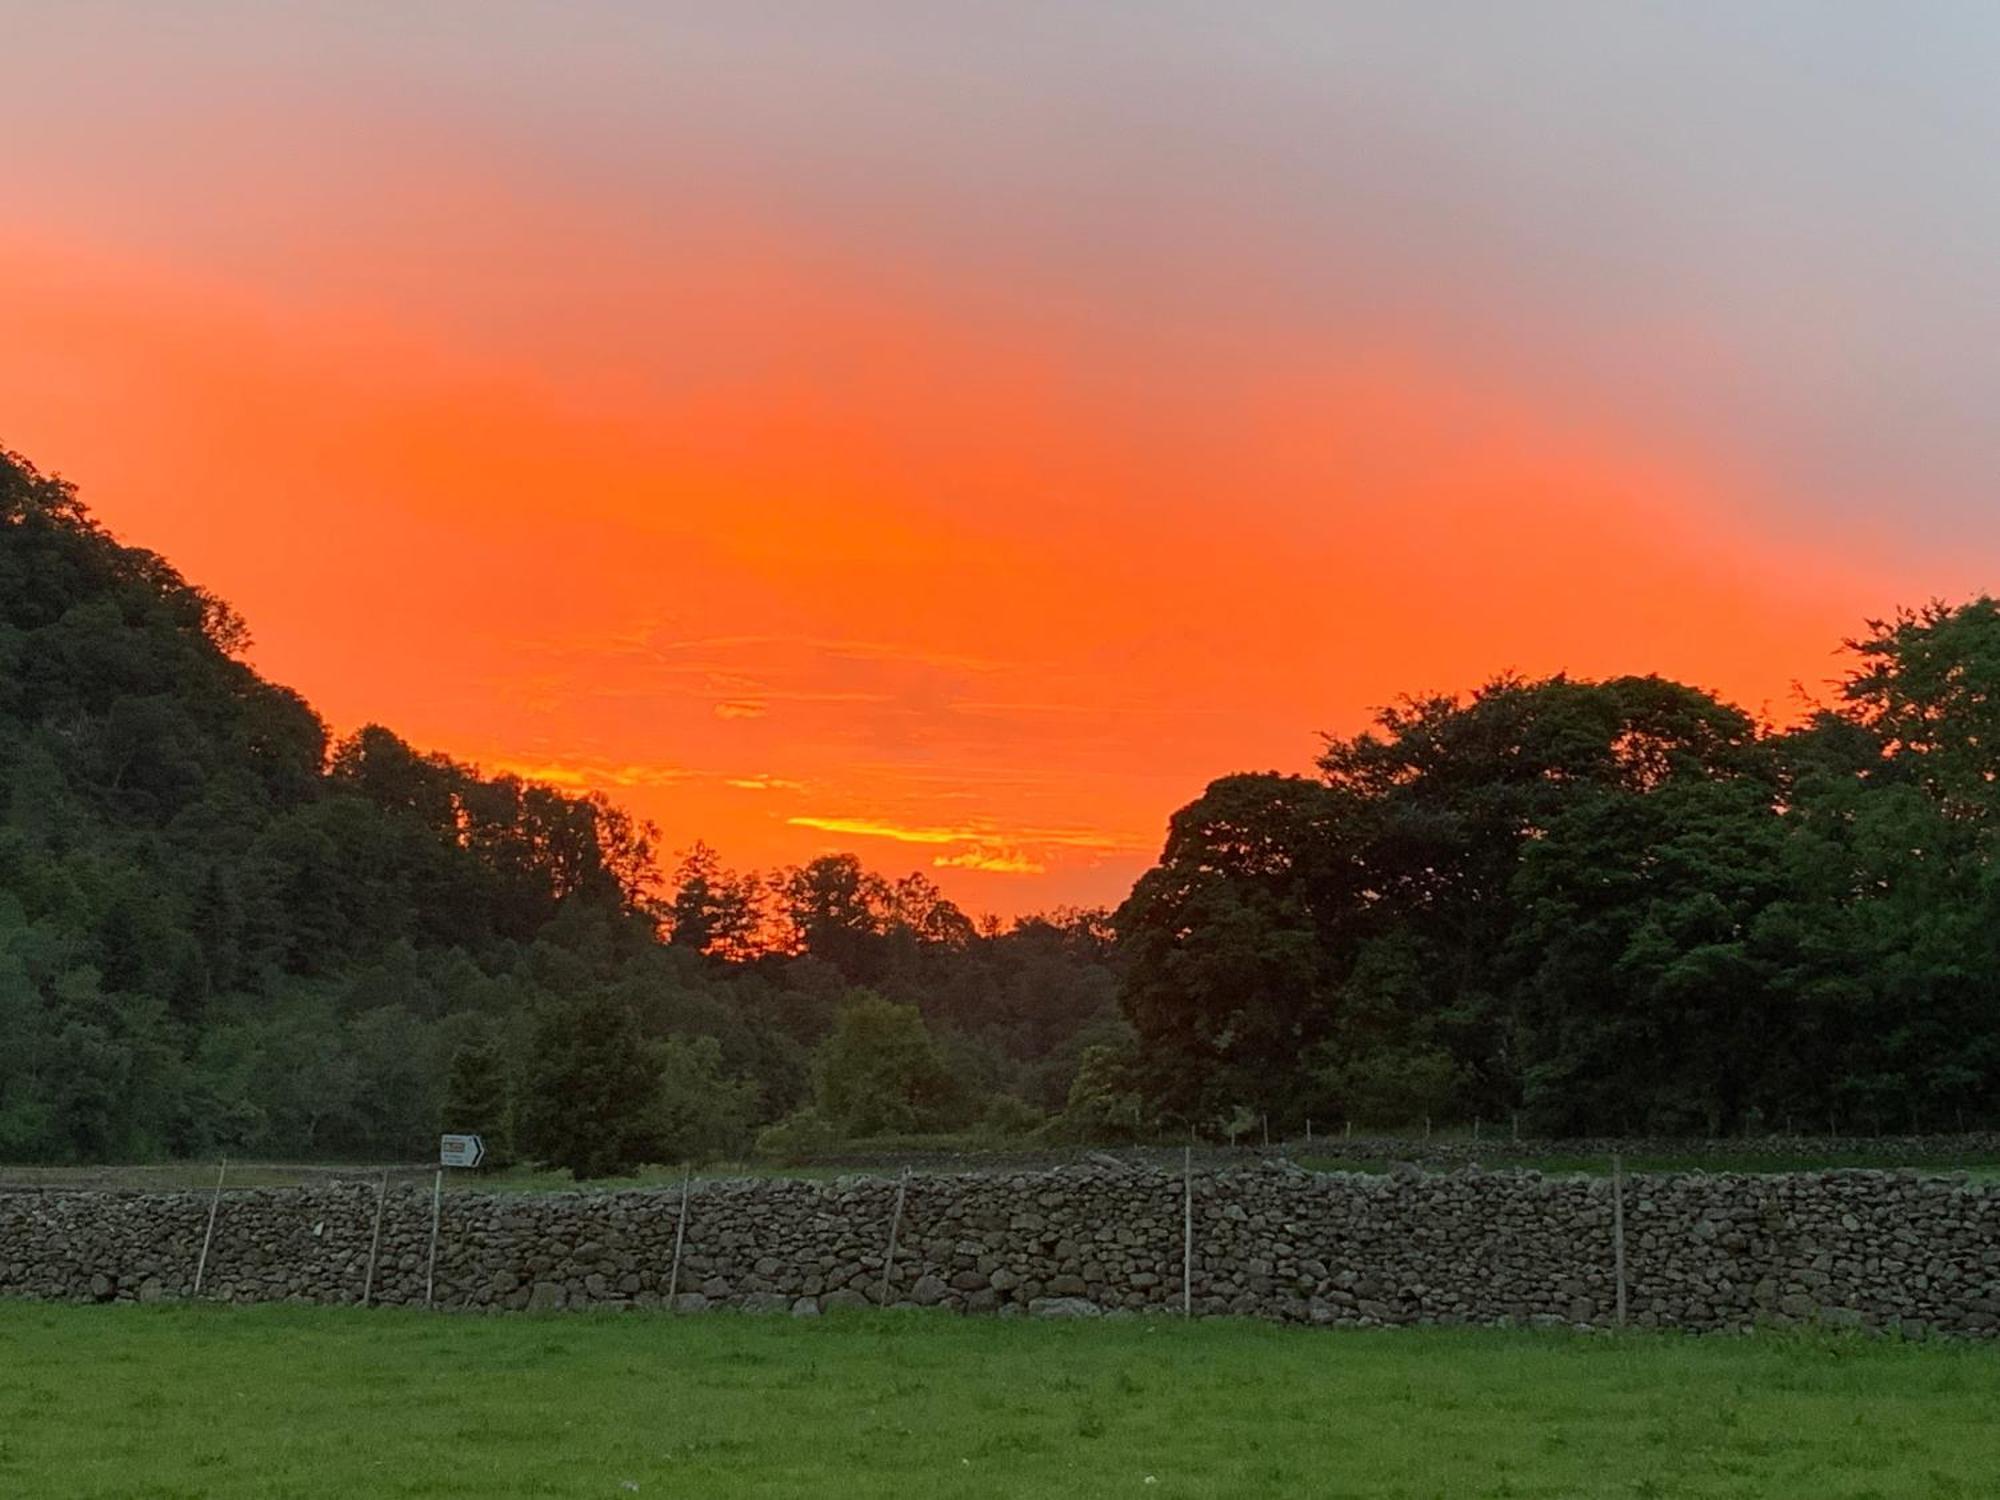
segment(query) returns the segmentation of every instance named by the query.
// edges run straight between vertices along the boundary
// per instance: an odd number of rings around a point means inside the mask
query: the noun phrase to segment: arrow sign
[[[440,1162],[442,1166],[458,1168],[476,1168],[485,1159],[486,1151],[482,1138],[474,1134],[446,1134],[441,1137]]]

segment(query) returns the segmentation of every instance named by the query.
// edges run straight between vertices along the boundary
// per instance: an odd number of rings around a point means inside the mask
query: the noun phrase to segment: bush
[[[917,1007],[894,1004],[868,991],[855,991],[841,1011],[833,1032],[817,1051],[814,1064],[817,1108],[845,1134],[854,1137],[933,1130],[949,1125],[954,1086]]]
[[[980,1127],[984,1132],[1004,1136],[1024,1136],[1040,1130],[1048,1121],[1045,1113],[1029,1103],[1012,1095],[998,1094],[990,1099],[980,1119]]]
[[[838,1145],[840,1132],[815,1109],[806,1107],[758,1133],[755,1150],[760,1157],[788,1165],[801,1164]]]
[[[703,1162],[737,1155],[748,1140],[758,1101],[755,1083],[725,1075],[720,1045],[714,1037],[669,1036],[656,1047],[662,1076],[654,1108],[652,1152],[661,1161]]]

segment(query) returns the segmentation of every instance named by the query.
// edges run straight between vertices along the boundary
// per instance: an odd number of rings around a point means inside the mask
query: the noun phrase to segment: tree
[[[42,999],[21,960],[0,943],[0,1036],[6,1039],[0,1050],[0,1160],[33,1160],[47,1157],[57,1148],[47,1078],[54,1038],[49,1034],[49,1018]]]
[[[1609,1128],[1632,1132],[1733,1134],[1772,1092],[1769,1078],[1783,1019],[1774,1006],[1777,951],[1761,936],[1765,912],[1782,893],[1782,825],[1766,788],[1754,782],[1709,781],[1664,787],[1645,795],[1609,789],[1568,809],[1525,854],[1515,888],[1525,915],[1513,945],[1523,971],[1519,1049],[1525,1076],[1524,1105],[1538,1128],[1558,1134]]]
[[[1314,875],[1328,844],[1319,827],[1332,805],[1325,789],[1303,777],[1234,776],[1212,783],[1202,798],[1175,814],[1160,864],[1142,876],[1115,919],[1127,965],[1121,1000],[1138,1040],[1137,1078],[1156,1107],[1186,1119],[1207,1118],[1245,1100],[1282,1114],[1298,1076],[1297,1059],[1324,1037],[1329,1021],[1329,972],[1313,905]]]
[[[1059,1122],[1062,1133],[1074,1139],[1104,1141],[1133,1140],[1151,1132],[1157,1120],[1135,1080],[1135,1057],[1132,1047],[1104,1044],[1084,1048]]]
[[[496,1170],[512,1164],[514,1157],[514,1087],[503,1043],[495,1030],[484,1026],[452,1052],[439,1122],[442,1133],[468,1133],[480,1136],[486,1148],[485,1168]]]
[[[850,854],[822,856],[801,867],[779,872],[773,884],[791,931],[795,950],[831,965],[851,981],[864,984],[879,975],[882,959],[882,945],[891,898],[887,883],[864,869],[858,858]]]
[[[519,1117],[521,1147],[529,1156],[567,1170],[578,1180],[626,1173],[655,1153],[654,1110],[663,1075],[659,1051],[646,1043],[632,1008],[603,993],[589,993],[573,1001],[548,1007],[536,1029]]]
[[[1328,1037],[1307,1057],[1316,1087],[1309,1112],[1323,1119],[1342,1119],[1377,1127],[1405,1127],[1451,1114],[1465,1089],[1461,1065],[1438,1037],[1444,1025],[1428,999],[1427,978],[1435,964],[1422,953],[1420,941],[1408,932],[1396,931],[1366,941],[1339,989]]]
[[[752,876],[738,876],[724,868],[715,850],[698,840],[684,857],[675,874],[673,895],[667,908],[666,923],[670,943],[705,956],[740,961],[755,955],[763,921],[761,884]]]
[[[1889,620],[1870,621],[1868,634],[1846,643],[1859,663],[1840,688],[1849,717],[1875,735],[1888,758],[1955,815],[1989,814],[2000,797],[2000,601],[1985,597],[1954,607],[1936,601],[1919,610],[1903,610]]]
[[[1516,939],[1525,919],[1517,876],[1531,850],[1549,867],[1551,831],[1581,806],[1641,806],[1684,785],[1739,784],[1750,806],[1777,794],[1771,756],[1748,716],[1702,692],[1652,677],[1585,683],[1559,677],[1533,682],[1503,677],[1467,698],[1412,698],[1381,713],[1373,730],[1326,745],[1318,781],[1277,775],[1225,777],[1174,818],[1159,866],[1143,875],[1117,919],[1126,965],[1121,997],[1140,1042],[1139,1079],[1154,1105],[1189,1118],[1218,1119],[1240,1105],[1296,1121],[1302,1113],[1499,1115],[1520,1100],[1524,947]],[[1566,1015],[1572,994],[1566,985],[1555,1009]]]
[[[661,1072],[653,1129],[661,1160],[699,1162],[740,1154],[750,1142],[758,1104],[756,1085],[746,1080],[726,1075],[721,1046],[714,1037],[670,1037],[658,1047]]]
[[[949,900],[932,880],[920,872],[913,872],[888,886],[885,926],[892,932],[899,930],[906,933],[917,943],[961,951],[968,947],[977,935],[975,926],[959,907]]]
[[[814,1070],[818,1112],[845,1134],[856,1137],[921,1131],[947,1125],[957,1101],[952,1081],[916,1008],[896,1005],[868,992],[855,992],[841,1011],[833,1033],[815,1055]]]

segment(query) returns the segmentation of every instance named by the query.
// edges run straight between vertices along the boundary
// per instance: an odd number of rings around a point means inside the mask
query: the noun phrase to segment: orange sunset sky
[[[904,4],[0,4],[14,77],[0,103],[0,443],[69,478],[121,538],[158,549],[249,617],[257,666],[302,691],[339,731],[376,719],[429,749],[612,796],[660,824],[668,851],[704,837],[733,864],[761,866],[849,848],[891,874],[923,867],[973,911],[1117,900],[1157,850],[1166,817],[1217,773],[1308,765],[1320,731],[1349,732],[1400,691],[1466,688],[1501,670],[1672,673],[1783,718],[1840,670],[1834,647],[1870,613],[1993,586],[2000,203],[1993,11],[1939,6],[1926,28],[1848,6]]]

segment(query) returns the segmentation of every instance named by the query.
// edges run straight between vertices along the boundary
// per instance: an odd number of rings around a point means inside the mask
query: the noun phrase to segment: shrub
[[[815,1109],[806,1107],[758,1133],[755,1150],[760,1157],[789,1165],[800,1164],[835,1146],[841,1137],[839,1131]]]

